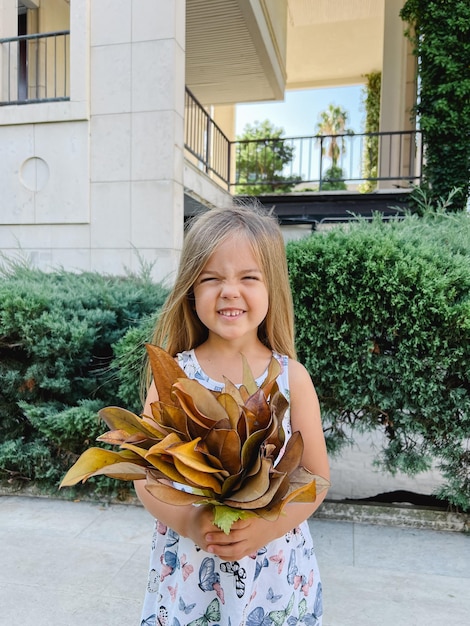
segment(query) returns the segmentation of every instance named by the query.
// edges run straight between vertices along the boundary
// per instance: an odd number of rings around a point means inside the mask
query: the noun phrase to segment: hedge
[[[45,273],[18,263],[6,263],[0,273],[0,478],[14,486],[33,483],[38,489],[55,491],[60,480],[73,461],[103,430],[103,425],[98,422],[97,411],[106,405],[117,404],[140,411],[139,378],[139,361],[144,351],[142,345],[166,294],[166,289],[144,277],[130,276],[124,278],[105,276],[94,273],[68,273],[64,271]],[[97,493],[116,495],[126,489],[124,485],[104,478],[91,486]],[[133,342],[129,347],[128,331]]]
[[[435,494],[463,510],[470,509],[470,217],[465,214],[446,214],[429,212],[424,218],[408,215],[405,220],[386,223],[378,219],[370,223],[363,221],[288,244],[287,251],[294,298],[299,358],[311,373],[319,395],[329,448],[332,453],[338,452],[347,440],[346,433],[350,427],[366,431],[381,429],[387,436],[387,444],[377,459],[378,464],[392,473],[401,470],[412,475],[429,468],[434,461],[440,469],[446,482]]]

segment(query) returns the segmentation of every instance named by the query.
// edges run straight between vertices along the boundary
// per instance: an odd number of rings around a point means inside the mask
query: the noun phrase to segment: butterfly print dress
[[[226,561],[201,549],[188,538],[182,537],[156,520],[150,558],[150,568],[140,626],[294,626],[298,625],[322,626],[322,588],[311,535],[306,521],[293,530],[268,544],[255,553],[237,561]],[[188,376],[197,380],[206,387],[220,392],[224,386],[205,375],[198,363],[194,351],[190,350],[178,355],[178,362]],[[282,371],[277,380],[280,391],[289,400],[287,357],[273,353],[281,363]],[[287,410],[283,423],[287,441],[291,434],[290,416]],[[257,380],[259,386],[262,382],[264,375]]]

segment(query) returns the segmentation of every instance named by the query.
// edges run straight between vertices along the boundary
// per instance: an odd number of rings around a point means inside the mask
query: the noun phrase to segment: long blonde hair
[[[288,276],[284,241],[276,219],[257,206],[234,205],[229,207],[212,209],[195,217],[191,220],[186,234],[175,284],[164,305],[151,339],[152,343],[163,347],[173,356],[182,351],[195,348],[206,340],[208,332],[197,316],[194,306],[193,286],[217,246],[227,238],[235,234],[245,236],[250,244],[259,263],[267,286],[269,301],[268,312],[258,331],[259,338],[269,348],[295,359],[293,310],[292,299]]]

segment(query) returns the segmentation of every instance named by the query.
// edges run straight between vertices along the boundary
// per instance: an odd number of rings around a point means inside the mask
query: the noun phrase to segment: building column
[[[90,4],[91,18],[90,167],[91,222],[90,227],[91,264],[94,270],[115,273],[128,269],[138,272],[142,265],[151,268],[154,280],[172,282],[183,240],[184,214],[184,133],[185,39],[185,0],[121,1],[101,0]],[[120,11],[120,20],[113,19],[116,11]]]
[[[385,0],[384,23],[384,40],[380,119],[380,132],[389,132],[414,130],[415,123],[412,117],[412,109],[416,100],[416,76],[417,70],[416,59],[412,53],[412,47],[405,33],[406,24],[402,20],[399,14],[403,4],[403,0]],[[379,175],[392,178],[392,180],[379,182],[379,188],[387,188],[406,185],[405,181],[393,180],[393,176],[402,176],[413,171],[415,154],[414,143],[410,138],[397,135],[380,139],[379,154]]]

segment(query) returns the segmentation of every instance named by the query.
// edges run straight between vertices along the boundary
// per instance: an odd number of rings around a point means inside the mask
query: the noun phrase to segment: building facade
[[[229,187],[185,148],[189,117],[186,88],[192,93],[228,140],[233,140],[235,103],[282,99],[286,89],[363,82],[366,72],[383,71],[382,126],[385,130],[407,129],[413,80],[409,51],[398,14],[403,0],[333,2],[301,0],[153,0],[0,0],[0,250],[5,257],[24,256],[41,269],[89,270],[117,274],[151,265],[154,279],[171,281],[181,249],[185,214],[229,201]]]

